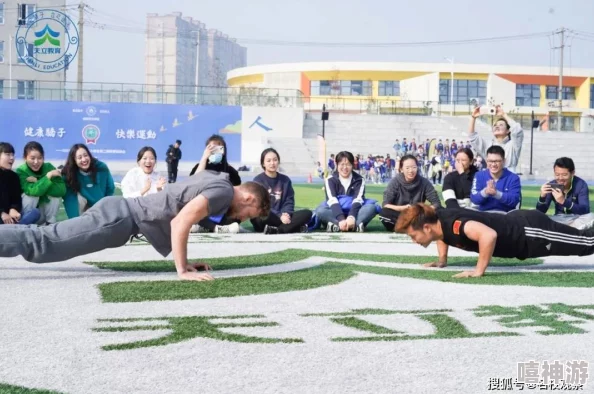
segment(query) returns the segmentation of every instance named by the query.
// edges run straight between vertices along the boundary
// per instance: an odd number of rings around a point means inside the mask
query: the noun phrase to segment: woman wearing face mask
[[[139,150],[137,157],[137,162],[138,166],[128,171],[122,180],[121,185],[123,197],[127,198],[131,198],[143,196],[156,193],[162,190],[167,183],[167,179],[160,175],[155,169],[157,158],[155,150],[152,147],[146,146]]]
[[[429,180],[423,177],[418,174],[418,163],[416,158],[411,155],[406,155],[401,158],[400,164],[399,173],[393,178],[385,189],[381,212],[379,213],[380,220],[388,231],[393,231],[400,212],[417,203],[423,203],[428,201],[435,207],[440,207],[441,205],[438,194]]]
[[[38,224],[52,224],[57,222],[56,218],[60,205],[61,199],[66,193],[66,186],[60,172],[50,163],[44,162],[44,150],[41,144],[33,141],[26,144],[24,148],[24,155],[25,163],[20,166],[16,171],[23,191],[22,199],[23,211],[30,211],[38,207],[41,217]]]
[[[464,208],[475,207],[471,202],[470,197],[474,175],[479,170],[472,164],[474,157],[473,152],[467,148],[462,148],[457,151],[455,158],[455,170],[447,175],[444,179],[442,193],[443,198],[447,208]]]
[[[327,232],[344,232],[351,231],[364,232],[367,225],[377,215],[377,207],[374,200],[367,200],[365,197],[365,180],[358,174],[353,172],[354,162],[354,158],[351,152],[343,151],[336,155],[336,165],[337,171],[325,180],[326,201],[319,205],[316,211],[316,217],[326,228]]]
[[[109,169],[106,164],[94,158],[85,144],[75,144],[71,148],[65,165],[62,170],[62,175],[65,181],[67,188],[67,192],[64,198],[64,206],[68,218],[78,217],[104,197],[114,195],[115,189],[114,182]]]
[[[226,143],[223,137],[219,135],[213,135],[206,140],[206,147],[200,162],[196,164],[190,173],[190,176],[201,171],[206,170],[229,173],[229,179],[233,186],[239,186],[241,183],[241,179],[236,169],[227,163],[227,148]],[[192,227],[192,232],[237,233],[241,230],[238,222],[229,220],[225,217],[221,218],[207,218]]]
[[[291,181],[286,175],[278,173],[280,157],[277,151],[271,147],[262,151],[260,163],[265,172],[258,175],[254,178],[254,182],[260,183],[268,190],[270,197],[271,210],[267,219],[263,220],[259,218],[252,219],[251,222],[256,232],[262,232],[265,234],[278,234],[302,232],[307,232],[307,223],[311,220],[312,212],[309,210],[304,210],[294,211],[295,202],[294,199],[294,192]]]

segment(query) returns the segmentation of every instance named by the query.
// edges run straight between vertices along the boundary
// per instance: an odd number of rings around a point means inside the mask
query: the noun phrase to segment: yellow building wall
[[[454,79],[457,80],[488,80],[488,74],[462,73],[454,73]],[[451,79],[451,73],[449,72],[440,72],[440,79]]]
[[[580,87],[576,88],[576,103],[578,108],[586,109],[590,107],[590,94],[591,78],[586,78],[586,80],[582,83]]]
[[[391,81],[398,81],[429,74],[429,72],[390,71],[352,71],[330,70],[325,71],[307,71],[303,73],[311,80],[359,80],[384,81],[382,80]]]
[[[548,102],[546,98],[546,85],[540,85],[540,98],[539,107],[547,107],[547,102]]]
[[[263,83],[264,81],[264,75],[262,74],[252,74],[254,75],[249,75],[238,77],[232,78],[228,80],[228,86],[232,87],[234,86],[238,86],[246,84],[259,83]]]
[[[372,84],[372,97],[378,97],[379,95],[379,81],[373,81]]]

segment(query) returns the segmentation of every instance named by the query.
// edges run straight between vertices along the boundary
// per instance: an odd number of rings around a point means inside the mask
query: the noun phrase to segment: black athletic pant
[[[279,231],[278,232],[282,234],[300,232],[301,227],[307,224],[311,219],[313,213],[309,210],[300,210],[294,212],[291,218],[291,224],[283,224],[279,216],[271,212],[266,220],[258,219],[252,219],[251,222],[256,232],[263,232],[266,225],[277,227]]]
[[[379,218],[382,223],[385,227],[387,231],[392,232],[394,231],[394,228],[400,213],[394,210],[387,208],[382,208],[382,209],[379,214]]]
[[[168,175],[168,183],[175,183],[177,179],[178,171],[178,162],[175,162],[171,163],[167,163]]]
[[[518,242],[517,245],[525,245],[520,247],[519,255],[527,258],[531,258],[551,256],[584,256],[594,254],[594,229],[580,230],[570,226],[553,221],[545,214],[536,210],[517,210],[506,214],[510,217],[522,218],[524,221],[525,242]]]

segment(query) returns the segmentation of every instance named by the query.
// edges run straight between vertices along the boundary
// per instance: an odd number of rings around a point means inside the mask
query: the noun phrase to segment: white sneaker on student
[[[235,222],[228,225],[221,226],[217,225],[215,228],[215,233],[231,233],[235,234],[239,232],[239,227],[240,227],[238,223]]]
[[[329,222],[327,226],[327,232],[340,232],[340,227],[337,225],[333,223]]]
[[[209,231],[209,230],[197,224],[193,225],[190,232],[193,233],[208,233]]]

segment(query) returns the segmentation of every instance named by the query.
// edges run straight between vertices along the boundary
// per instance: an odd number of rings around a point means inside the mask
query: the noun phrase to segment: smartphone
[[[495,107],[489,106],[481,106],[479,112],[482,115],[494,115],[496,114],[496,110]]]
[[[549,183],[550,187],[553,189],[555,189],[562,192],[564,188],[563,186],[557,183]]]

